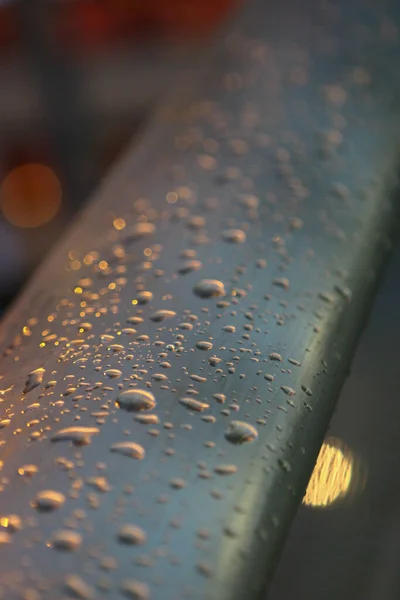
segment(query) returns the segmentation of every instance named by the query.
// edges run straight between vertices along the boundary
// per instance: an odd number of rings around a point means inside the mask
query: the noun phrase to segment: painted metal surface
[[[396,219],[397,145],[396,29],[389,12],[353,1],[342,6],[309,2],[307,8],[288,1],[273,7],[254,1],[227,28],[215,48],[205,50],[204,68],[194,68],[193,102],[187,81],[167,100],[141,142],[130,149],[56,251],[37,272],[1,325],[1,405],[1,586],[4,598],[108,597],[237,600],[259,597],[265,590],[293,515],[299,504],[371,302],[372,294],[389,249]]]

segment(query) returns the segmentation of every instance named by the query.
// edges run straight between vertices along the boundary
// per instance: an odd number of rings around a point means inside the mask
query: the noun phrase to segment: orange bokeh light
[[[1,185],[0,192],[0,203],[1,209],[6,219],[16,226],[26,228],[34,228],[48,223],[57,213],[61,205],[61,185],[55,173],[47,166],[40,164],[28,163],[15,168],[6,176]]]

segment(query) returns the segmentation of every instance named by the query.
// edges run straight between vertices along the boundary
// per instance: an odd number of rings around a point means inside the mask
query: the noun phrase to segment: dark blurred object
[[[14,189],[12,199],[2,191],[0,225],[5,232],[0,239],[0,256],[7,256],[8,270],[0,263],[0,311],[13,296],[29,272],[49,249],[52,242],[58,238],[71,216],[98,183],[106,170],[152,110],[161,92],[182,69],[190,68],[190,53],[198,53],[210,30],[225,16],[233,0],[160,0],[147,3],[129,0],[21,0],[7,2],[0,6],[0,125],[2,180],[9,181],[10,173],[18,174],[18,190]],[[50,179],[57,181],[61,191],[60,200],[52,217],[43,219],[49,199],[44,196],[42,207],[35,175],[46,168]],[[27,208],[33,193],[32,207]]]

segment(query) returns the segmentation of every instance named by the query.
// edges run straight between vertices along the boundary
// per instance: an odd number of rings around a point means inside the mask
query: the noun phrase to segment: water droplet
[[[190,397],[184,397],[179,400],[180,404],[181,404],[187,408],[187,409],[192,410],[197,412],[201,412],[209,408],[209,404],[205,403],[202,402]]]
[[[255,441],[258,437],[258,432],[256,428],[249,424],[245,422],[241,421],[232,421],[229,425],[228,429],[225,433],[225,437],[230,443],[239,445],[246,442],[251,442]]]
[[[278,459],[278,463],[282,470],[286,472],[290,472],[291,471],[291,467],[290,463],[286,460],[282,459]]]
[[[152,314],[150,317],[151,320],[155,322],[159,322],[163,321],[167,319],[170,319],[176,316],[176,312],[175,312],[171,310],[160,309]]]
[[[232,243],[244,243],[246,239],[246,235],[244,231],[240,229],[227,229],[222,232],[222,238],[226,241]]]
[[[131,316],[126,319],[127,322],[131,324],[135,324],[136,325],[144,322],[144,320],[142,317],[136,316]]]
[[[230,464],[219,464],[221,465],[216,465],[214,468],[214,472],[218,474],[219,475],[229,475],[233,474],[237,472],[237,468],[236,465]]]
[[[286,278],[276,278],[273,280],[273,284],[286,290],[288,290],[290,287],[290,283],[288,279]]]
[[[181,478],[172,478],[169,483],[171,488],[179,490],[185,488],[187,484],[185,480]]]
[[[137,526],[130,524],[126,524],[121,526],[118,532],[117,537],[118,541],[124,544],[131,545],[142,545],[147,541],[147,536],[143,529]]]
[[[269,354],[268,357],[271,361],[276,361],[281,362],[283,359],[281,355],[275,352],[273,352]]]
[[[287,395],[291,396],[295,395],[295,392],[291,387],[282,385],[283,386],[280,386],[282,391]]]
[[[139,222],[133,226],[130,230],[129,235],[124,239],[127,241],[133,241],[151,235],[155,232],[155,224],[148,222]]]
[[[95,593],[94,589],[79,576],[74,574],[66,576],[64,584],[66,590],[68,594],[75,598],[83,600],[93,600],[95,597]]]
[[[18,468],[18,474],[22,476],[26,476],[28,477],[32,476],[38,472],[38,467],[35,465],[31,464],[27,464]]]
[[[0,517],[0,524],[2,528],[11,533],[14,533],[18,531],[22,528],[22,523],[21,519],[18,515],[12,514],[6,516]]]
[[[157,415],[153,414],[140,413],[136,415],[135,414],[134,420],[142,424],[157,424],[159,423],[159,419]]]
[[[94,488],[98,491],[105,493],[111,490],[111,486],[105,477],[100,476],[96,476],[94,477],[89,477],[86,481],[87,484]]]
[[[121,455],[130,457],[135,459],[140,460],[144,459],[145,455],[145,451],[143,447],[136,443],[128,441],[124,441],[122,442],[118,442],[114,444],[110,447],[111,452],[117,453]]]
[[[59,508],[63,505],[65,501],[65,497],[62,493],[52,490],[43,490],[37,494],[33,503],[33,504],[37,510],[45,512],[49,512],[55,510]]]
[[[194,293],[198,296],[202,298],[207,298],[224,296],[226,294],[225,290],[224,285],[221,281],[214,279],[201,279],[195,285],[193,289]]]
[[[133,600],[150,600],[150,591],[148,586],[144,583],[132,579],[128,579],[123,581],[120,587],[121,593],[127,597]]]
[[[104,375],[108,376],[110,378],[117,378],[121,376],[122,376],[122,371],[121,371],[118,369],[106,369],[108,370],[104,371]]]
[[[43,368],[38,368],[28,374],[28,378],[25,384],[25,387],[23,391],[24,395],[30,391],[42,383],[45,371],[45,369]]]
[[[52,436],[51,441],[57,442],[60,441],[71,441],[77,445],[83,445],[91,443],[91,436],[99,433],[100,432],[99,428],[94,427],[74,426],[66,428],[60,430]]]
[[[124,391],[118,395],[117,399],[117,403],[121,409],[128,411],[134,412],[145,411],[153,409],[156,405],[156,401],[154,395],[150,391],[139,389],[133,388]]]
[[[66,529],[62,529],[64,530],[59,530],[54,533],[51,539],[51,543],[54,548],[59,550],[66,551],[73,551],[78,550],[82,543],[82,537],[79,532]]]
[[[188,274],[194,271],[200,270],[202,267],[202,263],[198,260],[188,260],[184,262],[183,262],[181,266],[177,269],[180,274]]]
[[[226,396],[224,394],[220,393],[215,393],[217,394],[213,394],[213,398],[219,403],[221,403],[221,404],[226,402]]]
[[[137,292],[136,297],[138,304],[144,304],[149,303],[153,299],[153,295],[151,291],[146,291],[142,290],[144,291]]]
[[[201,350],[205,351],[209,351],[213,348],[213,344],[211,342],[203,340],[200,340],[196,342],[196,347]]]

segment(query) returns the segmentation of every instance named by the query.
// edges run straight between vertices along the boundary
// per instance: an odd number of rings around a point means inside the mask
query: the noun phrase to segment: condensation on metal
[[[0,589],[4,598],[52,598],[63,594],[86,598],[123,595],[135,598],[242,600],[258,597],[265,588],[292,517],[302,495],[369,305],[371,294],[388,249],[395,213],[392,207],[396,184],[398,113],[398,32],[389,9],[364,7],[360,2],[332,3],[262,2],[249,3],[209,56],[194,101],[182,108],[181,95],[165,104],[140,144],[130,149],[52,257],[39,270],[1,325],[1,433]]]

